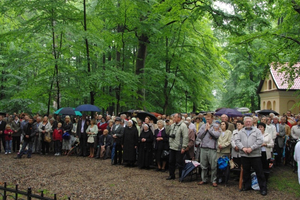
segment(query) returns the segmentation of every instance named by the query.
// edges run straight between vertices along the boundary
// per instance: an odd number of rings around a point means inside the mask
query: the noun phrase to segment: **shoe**
[[[164,169],[160,170],[163,172],[166,172],[166,170]]]
[[[202,185],[207,184],[207,182],[201,181],[202,182],[198,182],[197,185]]]
[[[161,169],[157,168],[156,171],[161,171]]]
[[[217,183],[213,183],[212,185],[213,187],[217,187],[219,185]]]
[[[252,190],[252,188],[243,188],[242,191],[247,191]]]
[[[264,196],[266,196],[267,195],[267,191],[261,191],[261,195]]]
[[[11,154],[11,152],[8,153]]]
[[[54,156],[57,156],[58,153],[55,153]]]
[[[174,180],[176,178],[173,176],[169,176],[169,177],[165,179],[167,180]]]
[[[61,156],[61,154],[59,153],[57,153],[57,156]]]
[[[9,153],[5,152],[5,156],[6,155]]]

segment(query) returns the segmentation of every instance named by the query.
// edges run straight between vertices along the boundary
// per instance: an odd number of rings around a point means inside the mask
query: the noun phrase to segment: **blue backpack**
[[[62,136],[63,139],[68,140],[70,139],[70,134],[67,132],[65,132]]]
[[[229,162],[229,158],[227,156],[223,156],[219,158],[218,161],[218,168],[221,170],[225,170],[227,167]]]

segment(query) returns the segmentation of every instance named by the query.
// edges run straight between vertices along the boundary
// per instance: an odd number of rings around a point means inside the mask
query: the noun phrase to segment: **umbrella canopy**
[[[0,115],[6,116],[6,113],[1,111],[0,110]]]
[[[244,115],[240,112],[234,109],[226,108],[222,108],[224,109],[221,109],[215,113],[215,115],[220,116],[224,114],[225,114],[229,117],[235,117],[242,116]]]
[[[187,162],[183,170],[182,171],[181,177],[180,178],[180,182],[182,182],[186,176],[196,168],[195,166],[192,162],[188,162],[188,164]]]
[[[57,110],[57,112],[56,110],[54,114],[58,115],[62,115],[64,114],[59,114],[59,112],[64,108],[61,108]],[[75,111],[75,115],[78,116],[82,116],[81,112],[77,111]],[[75,108],[72,109],[75,110]]]
[[[69,107],[65,107],[61,109],[60,110],[57,114],[62,115],[76,115],[76,114],[73,108]]]
[[[151,112],[151,114],[152,114],[156,117],[163,115],[162,114],[154,112]]]
[[[127,114],[132,116],[133,117],[137,117],[143,121],[144,121],[147,116],[149,116],[154,122],[155,124],[157,121],[157,119],[155,115],[149,112],[147,112],[143,110],[128,110],[127,112],[123,112],[119,114]]]
[[[75,108],[75,111],[86,111],[97,112],[101,112],[101,109],[98,107],[94,105],[88,104],[84,104],[82,105],[81,105]]]
[[[273,110],[261,110],[256,113],[258,113],[264,115],[269,115],[271,113],[275,113],[273,114],[278,115],[280,114]]]
[[[245,107],[240,107],[242,108],[238,108],[237,111],[242,112],[249,112],[251,110],[249,108]]]

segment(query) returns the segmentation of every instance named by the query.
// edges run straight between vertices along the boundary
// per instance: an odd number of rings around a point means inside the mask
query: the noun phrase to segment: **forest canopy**
[[[206,110],[212,110],[218,107],[248,107],[252,110],[259,109],[259,100],[256,91],[260,80],[266,75],[270,62],[287,63],[291,66],[299,60],[299,24],[300,2],[296,0],[290,1],[250,1],[228,0],[219,1],[175,0],[150,1],[138,0],[22,0],[0,0],[0,88],[0,110],[8,112],[51,113],[61,107],[74,107],[86,103],[94,104],[102,108],[103,112],[116,113],[130,109],[142,109],[166,114]],[[293,72],[291,77],[295,78],[298,74]],[[285,70],[290,71],[288,66]]]

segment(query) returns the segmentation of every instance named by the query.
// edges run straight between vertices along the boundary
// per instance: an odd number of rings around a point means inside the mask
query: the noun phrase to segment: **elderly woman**
[[[217,155],[218,158],[224,155],[225,155],[229,158],[231,148],[232,134],[230,130],[226,130],[228,129],[228,123],[224,121],[222,121],[221,124],[221,134],[219,138],[218,138]]]
[[[157,123],[158,128],[156,129],[154,133],[155,147],[155,156],[157,164],[157,171],[165,171],[165,168],[168,156],[163,156],[163,152],[165,151],[169,151],[169,138],[164,127],[164,121],[162,120],[158,120]]]
[[[262,146],[261,147],[261,158],[264,171],[265,170],[269,169],[269,162],[271,158],[271,155],[272,149],[274,146],[274,142],[272,138],[272,134],[268,132],[265,131],[266,127],[266,124],[262,123],[258,123],[257,126],[258,128],[261,132],[263,136],[264,137]],[[267,181],[268,179],[268,174],[265,174],[266,178]]]
[[[64,155],[67,155],[69,151],[71,148],[73,139],[72,139],[74,136],[72,134],[73,125],[69,116],[66,116],[65,119],[65,121],[63,125],[63,132],[65,133],[69,133],[70,137],[66,138],[63,137],[63,141],[62,148]]]
[[[92,118],[91,123],[86,130],[86,131],[88,138],[87,143],[89,144],[90,148],[90,155],[87,157],[92,158],[94,157],[94,151],[95,147],[94,149],[95,136],[96,136],[98,132],[98,128],[96,122],[97,121],[93,119]]]
[[[123,162],[127,162],[126,166],[131,167],[133,167],[136,160],[136,152],[138,141],[138,132],[137,128],[133,125],[133,121],[132,120],[128,120],[127,122],[127,126],[124,128],[124,132],[122,140],[123,156]]]
[[[188,135],[189,137],[189,142],[186,149],[185,148],[186,154],[186,158],[189,160],[195,160],[194,148],[195,140],[195,133],[193,129],[191,128],[187,128],[189,129]],[[188,127],[189,127],[189,122],[187,121],[185,121],[185,123],[187,126]]]
[[[139,140],[139,149],[138,164],[139,168],[144,169],[142,168],[149,169],[150,164],[152,164],[152,160],[153,134],[148,125],[144,123],[143,128],[143,129],[140,135]]]
[[[238,121],[236,122],[237,128],[237,129],[233,131],[231,145],[232,146],[231,155],[234,162],[237,163],[240,168],[241,165],[241,160],[240,156],[239,149],[236,145],[235,143],[236,137],[239,131],[243,128],[244,124],[243,121]]]
[[[45,154],[48,155],[49,151],[50,141],[45,140],[47,136],[51,138],[51,134],[52,128],[47,116],[46,115],[43,119],[43,120],[39,125],[38,129],[40,133],[41,137],[42,154],[45,155]]]

